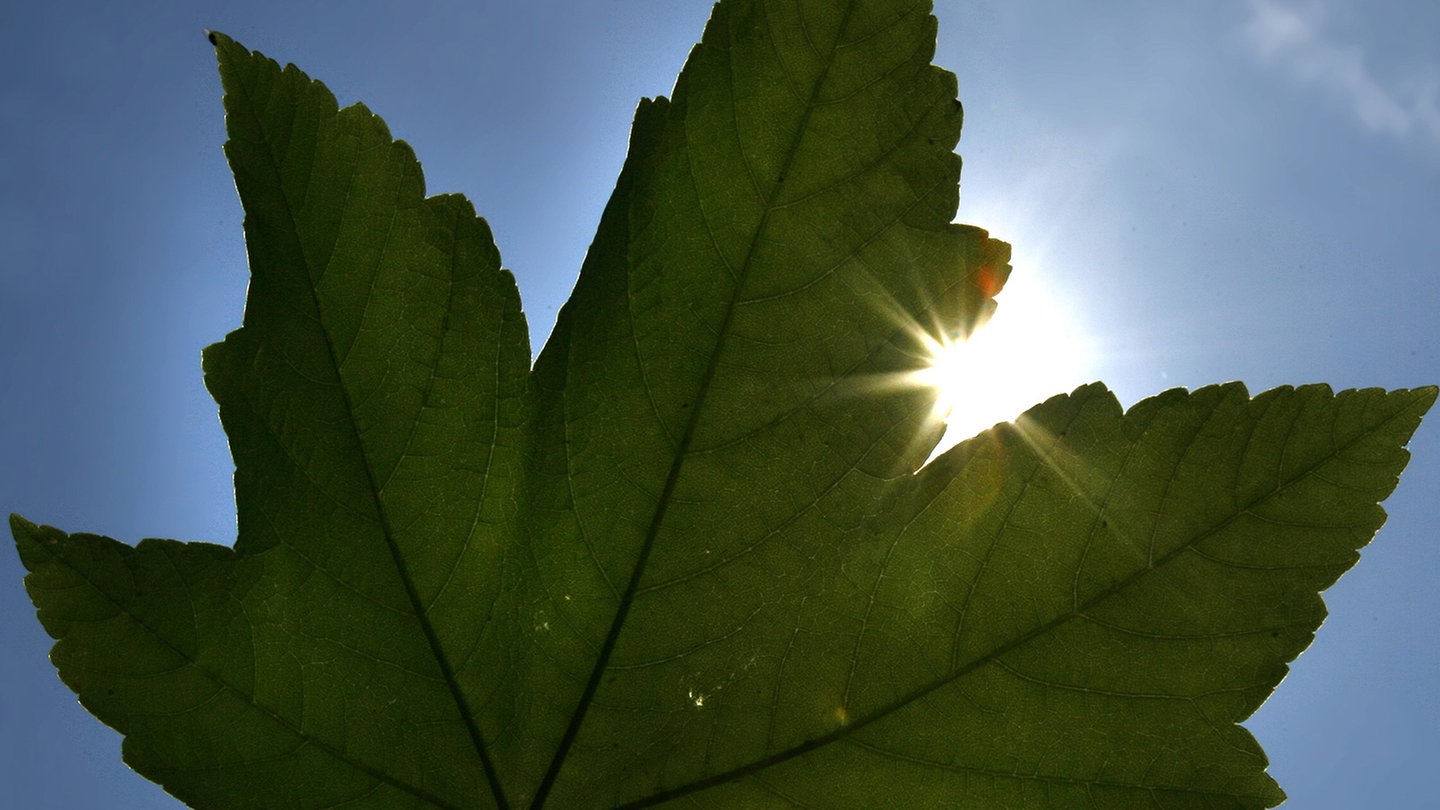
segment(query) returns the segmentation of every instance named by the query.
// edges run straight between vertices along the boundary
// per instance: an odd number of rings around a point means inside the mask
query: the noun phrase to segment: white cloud
[[[1440,72],[1433,63],[1404,81],[1387,82],[1370,71],[1363,47],[1336,40],[1325,28],[1325,11],[1317,2],[1302,6],[1280,0],[1248,0],[1250,16],[1240,32],[1245,42],[1266,62],[1277,65],[1305,83],[1315,85],[1345,104],[1367,129],[1401,138],[1415,137],[1440,145]]]

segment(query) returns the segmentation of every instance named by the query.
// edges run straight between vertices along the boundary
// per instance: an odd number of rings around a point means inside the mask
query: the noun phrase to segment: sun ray
[[[1088,380],[1094,363],[1090,341],[1067,310],[1049,293],[1037,273],[1017,272],[997,298],[999,305],[989,322],[967,337],[953,338],[943,333],[926,332],[922,339],[927,357],[926,365],[910,374],[910,384],[931,387],[935,393],[934,416],[946,423],[947,433],[936,449],[937,454],[996,423],[1015,419],[1027,408],[1057,393],[1068,391]]]

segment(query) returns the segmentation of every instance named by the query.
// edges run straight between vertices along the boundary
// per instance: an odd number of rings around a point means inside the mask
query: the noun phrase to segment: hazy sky
[[[200,375],[199,350],[238,325],[247,276],[237,200],[224,158],[220,87],[203,28],[216,28],[327,83],[343,103],[364,100],[421,158],[430,192],[464,192],[492,225],[506,265],[516,271],[537,347],[568,292],[621,162],[636,99],[666,93],[709,12],[709,3],[674,0],[346,3],[343,17],[317,2],[114,4],[82,1],[5,4],[0,16],[0,346],[0,508],[72,531],[94,531],[132,542],[148,535],[230,542],[235,530],[228,449]],[[1286,383],[1408,387],[1440,382],[1440,283],[1440,3],[1361,0],[1219,0],[1193,3],[936,0],[941,36],[936,62],[958,73],[966,116],[960,217],[1014,243],[1015,289],[1002,302],[995,329],[1028,288],[1068,326],[1079,358],[1029,381],[1020,367],[994,385],[1037,384],[1046,394],[1102,378],[1129,404],[1166,388],[1242,379],[1255,391]],[[1440,427],[1427,423],[1410,447],[1416,456],[1387,508],[1391,520],[1356,568],[1325,596],[1333,614],[1276,695],[1250,722],[1294,808],[1421,807],[1440,794],[1440,647],[1435,638],[1440,606]],[[46,660],[49,644],[22,589],[20,563],[8,546],[0,552],[0,768],[10,806],[28,808],[165,808],[179,805],[120,763],[119,738],[82,710]]]

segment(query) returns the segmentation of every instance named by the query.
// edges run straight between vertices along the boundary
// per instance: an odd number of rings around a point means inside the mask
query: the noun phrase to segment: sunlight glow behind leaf
[[[992,318],[965,340],[927,334],[924,340],[930,359],[928,366],[913,373],[913,382],[936,389],[935,416],[945,421],[948,430],[935,451],[936,455],[998,422],[1013,420],[1029,407],[1090,380],[1095,362],[1094,341],[1067,307],[1050,292],[1034,268],[1026,266],[1024,272],[1015,273],[997,299],[998,307]],[[1026,265],[1024,259],[1014,262],[1018,266]]]

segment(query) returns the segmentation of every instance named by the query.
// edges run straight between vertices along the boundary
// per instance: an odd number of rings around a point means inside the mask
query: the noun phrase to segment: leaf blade
[[[269,62],[220,41],[231,123],[229,153],[245,207],[254,271],[245,326],[207,354],[207,377],[232,437],[268,437],[283,449],[247,466],[241,458],[270,448],[236,449],[240,547],[290,510],[287,542],[303,554],[306,537],[367,536],[367,526],[323,526],[313,530],[316,500],[361,497],[343,510],[372,527],[366,546],[379,556],[361,567],[376,579],[399,583],[392,610],[411,617],[496,803],[507,803],[471,700],[487,693],[484,677],[465,676],[490,623],[474,621],[495,602],[495,583],[483,573],[500,564],[529,352],[513,279],[499,270],[499,257],[484,221],[476,219],[467,201],[451,196],[424,198],[424,177],[404,142],[393,141],[381,120],[359,106],[337,111],[327,90],[290,68],[276,76]],[[316,493],[295,492],[295,482],[274,480],[291,459],[304,459],[293,467],[306,481],[351,468],[340,483]],[[311,93],[316,102],[274,104],[267,91]],[[387,585],[336,577],[343,587],[368,596]],[[299,428],[284,423],[303,409],[311,419]],[[246,494],[264,514],[248,522]],[[333,556],[329,541],[307,553]]]
[[[1325,612],[1316,592],[1332,583],[1384,521],[1376,502],[1392,490],[1408,456],[1402,448],[1437,391],[1348,391],[1334,397],[1324,386],[1273,390],[1251,400],[1238,384],[1162,395],[1135,406],[1123,418],[1109,393],[1093,386],[1034,408],[1015,428],[999,427],[956,449],[926,474],[973,497],[950,500],[940,519],[961,527],[987,518],[956,518],[986,481],[994,481],[997,458],[1036,458],[1035,436],[1063,437],[1045,447],[1047,460],[1000,487],[990,509],[1005,516],[995,542],[1009,545],[1010,562],[987,561],[1016,593],[992,595],[984,616],[1015,619],[1008,629],[992,627],[969,657],[935,656],[933,650],[961,650],[954,604],[892,615],[889,628],[869,629],[869,637],[888,636],[891,643],[863,649],[858,631],[854,659],[889,665],[847,688],[859,705],[841,706],[848,718],[829,734],[806,738],[757,762],[685,788],[661,792],[636,807],[706,789],[721,790],[720,804],[772,795],[779,784],[795,803],[843,806],[887,790],[922,804],[960,795],[983,804],[1012,807],[1094,806],[1149,807],[1160,796],[1164,807],[1268,807],[1285,797],[1264,772],[1265,755],[1238,725],[1270,694],[1295,656],[1308,645]],[[1233,561],[1246,575],[1227,578],[1183,576],[1185,599],[1174,599],[1175,582],[1161,582],[1135,604],[1110,604],[1186,562],[1187,545],[1150,564],[1142,555],[1129,579],[1098,589],[1085,600],[1040,622],[1030,618],[1039,598],[1069,590],[1031,584],[1039,578],[1063,582],[1080,571],[1059,564],[1050,574],[1035,573],[1037,529],[1014,517],[1027,499],[1044,505],[1043,542],[1063,552],[1086,548],[1087,532],[1102,520],[1132,521],[1162,499],[1153,486],[1145,505],[1100,511],[1082,503],[1089,521],[1058,511],[1044,487],[1072,493],[1097,453],[1076,451],[1104,434],[1130,433],[1134,448],[1111,448],[1104,456],[1149,457],[1151,464],[1169,465],[1189,449],[1176,436],[1211,420],[1227,429],[1203,443],[1233,459],[1277,454],[1265,434],[1287,433],[1295,445],[1336,446],[1267,497],[1285,501],[1294,489],[1314,485],[1331,491],[1284,505],[1309,519],[1287,536],[1269,524],[1240,526],[1258,506],[1251,502],[1186,539],[1209,552],[1199,565],[1216,565],[1213,546],[1273,560]],[[949,540],[932,526],[912,530],[928,547],[885,577],[892,590],[956,593],[922,571],[981,557],[957,552],[987,532],[954,532]],[[794,692],[845,693],[824,683],[824,661],[818,657]],[[894,694],[905,675],[895,664],[929,657],[913,692]],[[1089,471],[1090,478],[1130,492],[1149,469],[1112,477]],[[1316,525],[1331,526],[1329,559],[1315,560]],[[926,506],[946,501],[919,491],[908,495]],[[1366,461],[1364,467],[1333,461],[1353,452]],[[1342,468],[1353,482],[1337,488],[1329,481]],[[890,594],[892,603],[917,603],[914,594]],[[1214,462],[1195,467],[1209,474],[1226,468]],[[1247,458],[1246,464],[1268,472],[1266,461]],[[1174,452],[1144,446],[1146,437]],[[1110,548],[1112,566],[1125,550]],[[974,578],[951,573],[961,584]]]
[[[585,683],[576,705],[604,699],[599,679],[617,677],[607,662],[624,651],[635,600],[657,591],[646,582],[687,576],[698,561],[686,533],[717,535],[717,546],[748,545],[797,512],[789,491],[813,488],[823,493],[868,455],[860,475],[906,476],[924,457],[939,425],[924,427],[930,396],[921,390],[862,397],[868,379],[914,367],[916,348],[904,321],[887,320],[907,302],[953,324],[980,316],[1003,277],[1008,248],[977,230],[952,225],[958,162],[952,151],[960,124],[953,77],[929,65],[935,26],[925,4],[810,4],[796,17],[788,7],[722,3],[678,81],[673,102],[642,108],[626,169],[575,290],[535,368],[542,385],[556,393],[538,407],[556,412],[549,435],[536,438],[549,469],[566,469],[565,494],[549,499],[573,509],[575,529],[535,531],[537,542],[556,546],[554,572],[546,575],[549,615],[608,614],[613,620],[571,644],[579,658],[568,679]],[[797,81],[767,40],[819,41],[828,42]],[[545,782],[553,783],[571,741],[596,749],[594,719],[572,713]],[[724,503],[704,493],[713,489],[769,513],[746,521],[752,539],[737,544]],[[820,485],[814,471],[781,471],[778,444],[790,453],[836,453]],[[604,537],[609,544],[576,563],[570,548],[587,545],[586,537]],[[635,635],[674,646],[675,633],[644,627]],[[820,256],[814,230],[835,241]],[[620,666],[633,670],[634,658],[650,655],[641,645]],[[630,771],[630,763],[582,772]],[[856,150],[856,131],[876,142]],[[575,615],[565,626],[586,626],[587,616]],[[831,52],[848,48],[858,54],[841,60]],[[888,116],[873,114],[888,104],[901,112]],[[951,274],[927,273],[930,264],[945,266]],[[633,739],[634,729],[602,733]],[[758,472],[747,484],[737,471]]]
[[[414,155],[361,106],[339,110],[326,88],[216,34],[231,138],[227,148],[243,203],[253,275],[243,326],[205,353],[207,383],[218,402],[236,460],[239,529],[234,554],[192,566],[191,576],[227,592],[231,620],[213,619],[190,650],[190,666],[233,686],[258,723],[244,750],[220,744],[179,758],[186,770],[144,752],[164,739],[164,728],[130,727],[113,712],[95,712],[127,733],[127,761],[188,802],[308,802],[383,806],[452,807],[507,804],[480,725],[501,725],[509,707],[488,705],[488,669],[503,665],[510,644],[494,623],[476,620],[495,600],[496,580],[480,574],[498,566],[516,476],[503,472],[517,463],[529,352],[513,280],[502,271],[487,227],[459,197],[426,198]],[[126,576],[123,568],[159,566],[155,545],[144,545],[97,578]],[[145,621],[164,605],[131,601],[119,607]],[[335,768],[305,762],[307,749],[332,752]],[[171,581],[162,592],[177,598],[185,584]],[[300,754],[282,768],[277,757],[293,749]]]

